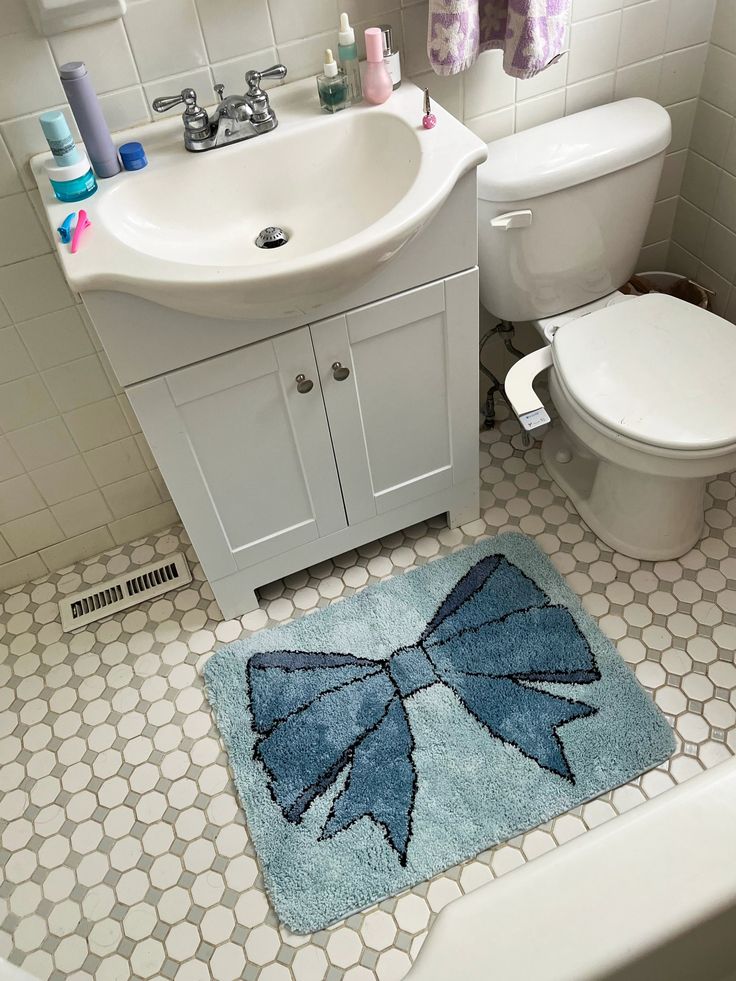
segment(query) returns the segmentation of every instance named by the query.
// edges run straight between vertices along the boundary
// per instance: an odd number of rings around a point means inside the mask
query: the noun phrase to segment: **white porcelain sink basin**
[[[67,245],[59,245],[63,268],[76,291],[109,290],[127,292],[182,311],[229,319],[280,317],[308,311],[366,279],[396,253],[434,215],[461,176],[486,158],[484,144],[449,114],[437,107],[438,126],[429,132],[421,127],[422,92],[407,81],[383,107],[362,106],[330,117],[319,112],[312,78],[272,91],[272,103],[281,123],[276,131],[231,146],[202,153],[189,153],[183,147],[181,119],[142,126],[118,135],[116,143],[137,139],[147,148],[148,168],[99,182],[99,192],[78,206],[86,209],[92,224],[75,256]],[[39,155],[32,164],[53,230],[74,207],[55,200],[42,167],[48,155]],[[287,233],[289,242],[277,249],[259,249],[255,243],[260,231],[275,224]]]

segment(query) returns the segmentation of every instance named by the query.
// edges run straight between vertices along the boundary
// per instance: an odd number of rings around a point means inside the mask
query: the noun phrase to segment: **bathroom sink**
[[[97,194],[75,207],[85,207],[92,223],[74,256],[66,245],[59,246],[62,264],[71,286],[78,291],[111,290],[133,294],[181,311],[229,319],[268,318],[307,312],[365,280],[407,243],[438,210],[460,177],[485,159],[485,145],[449,114],[436,107],[438,125],[431,131],[422,129],[422,92],[406,81],[383,107],[361,106],[330,117],[319,112],[313,78],[270,90],[280,125],[272,134],[199,154],[184,150],[180,118],[144,125],[117,135],[115,143],[139,140],[147,150],[149,167],[99,182]],[[55,200],[43,170],[47,154],[34,158],[32,164],[50,223],[54,230],[73,207]],[[278,248],[258,248],[258,234],[272,225],[282,229],[287,241]]]

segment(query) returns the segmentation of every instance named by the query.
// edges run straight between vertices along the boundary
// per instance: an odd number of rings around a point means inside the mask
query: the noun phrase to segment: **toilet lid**
[[[736,443],[736,326],[706,310],[667,295],[649,294],[631,302],[606,308],[563,324],[556,332],[553,347],[554,364],[568,392],[583,409],[609,429],[649,445],[682,450],[716,448]]]

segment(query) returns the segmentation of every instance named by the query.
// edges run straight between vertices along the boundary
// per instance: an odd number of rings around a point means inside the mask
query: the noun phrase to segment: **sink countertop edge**
[[[433,135],[443,126],[452,128],[465,146],[446,140],[427,159],[435,163],[432,174],[421,168],[404,198],[363,231],[340,242],[298,258],[289,266],[207,265],[168,260],[139,251],[104,231],[99,247],[111,246],[117,260],[128,258],[128,270],[123,271],[119,260],[106,269],[94,268],[94,263],[84,262],[84,251],[73,256],[56,240],[56,227],[70,210],[82,208],[85,203],[69,204],[55,200],[43,167],[50,153],[33,156],[31,163],[64,272],[72,288],[79,292],[104,289],[133,294],[187,313],[203,313],[202,291],[207,291],[211,301],[206,304],[208,314],[227,319],[243,319],[243,298],[231,303],[216,301],[224,287],[262,293],[284,290],[289,281],[310,280],[319,269],[331,269],[331,279],[352,262],[358,267],[357,277],[366,278],[410,241],[437,213],[458,181],[487,157],[486,145],[448,112],[437,105],[438,128],[426,132],[420,125],[411,127],[420,142],[424,134]],[[274,133],[256,139],[273,139],[291,123],[293,132],[306,126],[339,120],[340,116],[315,118],[316,99],[312,99],[313,78],[274,89],[274,107],[280,115],[281,127]],[[182,127],[179,119],[141,125],[114,135],[116,144],[135,138],[141,139],[152,154],[158,149],[175,154]],[[413,100],[420,120],[422,90],[406,81],[388,103],[379,107],[357,106],[348,113],[388,113],[409,124],[407,107]],[[82,247],[94,249],[97,236],[94,221],[95,196],[90,197],[88,206],[93,224]],[[287,303],[290,312],[302,311],[313,304]],[[249,140],[230,148],[209,151],[201,157],[246,146]],[[284,316],[283,304],[278,302],[272,316]],[[278,98],[280,91],[287,96],[284,108],[280,108]],[[427,192],[430,180],[441,173],[441,179]],[[423,195],[423,202],[415,205],[411,199]],[[262,308],[264,301],[254,298],[254,305]],[[290,116],[289,105],[298,109]],[[351,272],[351,283],[355,282],[356,272]]]

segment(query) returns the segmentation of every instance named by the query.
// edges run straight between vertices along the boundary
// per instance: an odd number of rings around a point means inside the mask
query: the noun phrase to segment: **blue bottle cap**
[[[119,153],[124,169],[131,171],[138,170],[146,167],[148,162],[143,146],[138,142],[130,142],[119,146]]]

